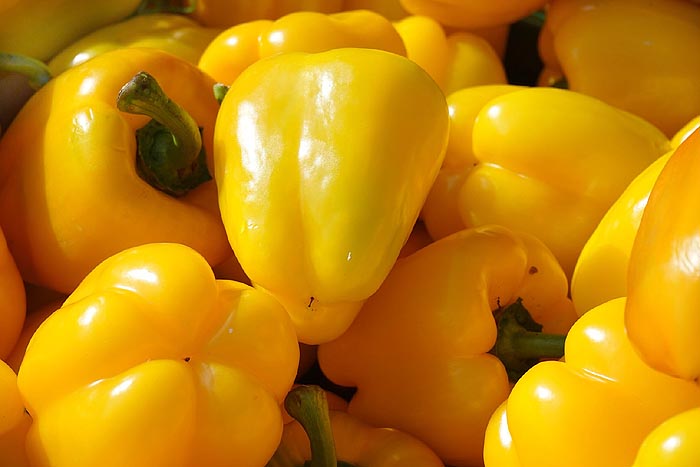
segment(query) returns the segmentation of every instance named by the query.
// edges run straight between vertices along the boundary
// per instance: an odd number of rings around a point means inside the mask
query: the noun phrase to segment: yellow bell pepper
[[[374,427],[348,414],[343,410],[333,410],[327,397],[328,393],[319,387],[311,385],[301,385],[294,388],[285,398],[285,409],[296,419],[285,425],[281,443],[266,467],[296,467],[304,465],[316,465],[346,467],[399,467],[404,466],[445,467],[437,455],[421,441],[396,429]]]
[[[360,10],[329,14],[311,12],[299,12],[286,15],[275,21],[259,20],[236,25],[224,31],[214,39],[204,51],[199,61],[199,67],[220,82],[226,84],[232,83],[244,69],[260,59],[282,53],[297,52],[306,52],[311,53],[346,47],[359,47],[385,50],[405,56],[406,52],[402,39],[389,20],[376,13],[366,10]]]
[[[32,338],[19,371],[18,386],[33,421],[27,437],[27,452],[34,467],[116,466],[155,467],[234,465],[261,466],[272,456],[280,440],[283,425],[280,405],[293,383],[300,355],[293,327],[284,309],[269,295],[234,281],[217,280],[205,259],[190,247],[174,243],[155,243],[127,249],[101,262],[84,280],[60,308],[42,323]]]
[[[481,0],[401,0],[402,6],[411,14],[432,17],[444,25],[453,27],[474,29],[509,24],[527,16],[545,5],[546,0],[504,0],[489,2]]]
[[[635,176],[670,148],[668,138],[655,127],[638,117],[613,107],[599,100],[576,92],[551,88],[531,88],[505,94],[488,101],[476,116],[471,136],[473,153],[479,163],[470,169],[458,195],[460,212],[465,225],[472,226],[495,223],[538,236],[553,252],[570,278],[579,253],[602,217]]]
[[[19,338],[25,318],[26,310],[26,301],[24,285],[15,261],[8,248],[2,229],[0,229],[0,295],[2,299],[0,306],[0,360],[7,358]]]
[[[700,6],[687,1],[669,0],[642,2],[635,0],[554,0],[549,4],[544,29],[549,31],[557,62],[565,77],[571,90],[590,95],[642,117],[661,129],[669,137],[678,131],[683,124],[700,113],[700,60],[690,58],[700,49]]]
[[[439,23],[430,17],[412,15],[393,24],[402,38],[407,51],[407,57],[417,63],[429,73],[446,95],[463,88],[488,84],[506,84],[507,80],[504,67],[496,52],[489,42],[474,33],[466,32],[455,32],[447,35]]]
[[[502,348],[500,333],[509,306],[521,299],[534,321],[541,324],[545,333],[565,333],[577,317],[567,296],[568,286],[564,273],[549,250],[538,240],[526,234],[516,234],[501,226],[487,226],[462,231],[441,239],[398,261],[377,292],[368,299],[350,328],[337,339],[319,346],[318,359],[323,373],[336,384],[358,388],[348,407],[349,413],[375,426],[393,427],[417,437],[434,450],[447,465],[472,466],[481,464],[484,433],[491,413],[506,399],[510,390],[509,375],[515,378],[540,357],[559,357],[563,351],[562,339],[536,335],[543,341],[524,342],[515,354],[526,361],[501,360],[490,352]],[[543,347],[551,343],[552,350]]]
[[[212,265],[223,261],[230,252],[218,207],[216,187],[205,167],[213,167],[212,141],[215,121],[219,106],[212,93],[213,80],[194,66],[169,54],[153,49],[122,49],[105,53],[60,75],[39,90],[22,109],[0,141],[0,222],[21,274],[26,281],[68,294],[92,268],[105,258],[128,247],[149,242],[169,241],[187,244],[202,253]],[[130,90],[140,90],[131,79],[142,70],[150,71],[173,100],[164,108],[154,109],[150,103],[137,101],[178,134],[165,134],[150,147],[148,137],[164,128],[153,119],[117,109],[117,99],[123,86],[131,81]],[[161,164],[158,151],[167,151],[169,160]],[[119,99],[126,104],[128,92]],[[153,98],[158,89],[149,89]]]
[[[535,365],[515,384],[509,397],[494,414],[489,423],[485,436],[484,459],[486,467],[580,467],[615,467],[631,465],[644,438],[660,423],[671,416],[700,405],[700,386],[693,382],[682,380],[654,370],[643,362],[627,336],[624,320],[626,298],[622,297],[605,303],[589,311],[574,324],[566,338],[564,361],[547,361]]]
[[[448,130],[447,104],[438,86],[417,64],[402,56],[374,49],[344,48],[315,54],[295,53],[282,54],[256,62],[235,80],[222,102],[215,128],[216,175],[221,213],[231,245],[243,269],[255,285],[272,293],[289,311],[301,342],[314,345],[336,338],[348,328],[365,299],[374,293],[387,275],[409,235],[444,156]]]
[[[611,299],[627,295],[627,273],[630,254],[650,192],[660,172],[672,154],[671,150],[651,164],[635,178],[605,214],[585,244],[578,258],[571,281],[571,295],[578,313],[582,314],[588,310]],[[671,148],[676,148],[689,134],[700,126],[700,118],[696,118],[687,123],[671,140]]]
[[[212,27],[228,28],[241,23],[258,20],[274,20],[291,13],[301,11],[309,11],[325,13],[332,13],[341,11],[343,0],[271,0],[241,1],[233,2],[229,0],[197,0],[191,16],[201,24]]]
[[[345,11],[366,9],[379,13],[386,18],[392,21],[396,21],[408,16],[408,12],[402,7],[400,0],[343,0],[342,5],[342,10]]]
[[[44,61],[48,60],[65,47],[82,36],[109,24],[124,19],[136,11],[142,0],[117,0],[106,2],[96,2],[88,0],[9,0],[0,3],[0,51],[25,55]]]
[[[48,63],[49,68],[55,77],[67,69],[105,52],[119,48],[130,47],[151,47],[168,52],[196,65],[203,51],[208,45],[221,31],[220,29],[203,27],[190,18],[180,14],[164,13],[158,14],[138,15],[117,23],[108,25],[82,37],[65,48],[52,58]]]
[[[13,371],[18,372],[29,342],[34,333],[38,328],[53,312],[61,307],[66,297],[62,299],[53,300],[40,306],[36,309],[28,313],[25,320],[20,334],[12,350],[4,361],[8,364]]]
[[[17,386],[17,377],[15,373],[4,361],[0,360],[0,465],[10,467],[29,467],[24,447],[24,440],[31,421],[30,417],[24,412],[24,405]]]
[[[640,447],[632,467],[676,467],[700,465],[700,407],[696,407],[669,418],[656,427],[644,440]]]
[[[470,169],[478,163],[472,147],[472,133],[476,117],[484,106],[493,98],[525,88],[520,86],[508,85],[482,85],[460,90],[447,96],[450,119],[450,132],[444,161],[441,169],[422,208],[421,217],[431,237],[437,239],[466,228],[459,209],[458,194]]]
[[[625,319],[630,338],[649,365],[676,377],[695,381],[700,375],[700,355],[697,351],[697,336],[700,329],[700,315],[695,311],[700,299],[699,285],[700,255],[700,223],[697,219],[698,197],[700,193],[697,178],[700,173],[700,130],[695,130],[673,153],[659,175],[651,191],[630,254],[628,278],[628,299]]]

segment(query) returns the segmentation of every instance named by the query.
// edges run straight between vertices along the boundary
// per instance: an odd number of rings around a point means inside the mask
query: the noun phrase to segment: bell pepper
[[[373,427],[340,410],[330,410],[326,392],[318,386],[297,386],[285,397],[285,407],[295,420],[285,425],[281,443],[266,467],[295,467],[306,465],[349,467],[399,467],[403,466],[444,467],[437,455],[418,439],[395,429]]]
[[[40,325],[56,310],[60,308],[66,297],[50,301],[27,313],[21,332],[13,348],[4,360],[13,371],[18,372],[29,342],[31,338]]]
[[[19,391],[33,420],[27,439],[27,452],[33,466],[69,467],[95,465],[138,467],[224,465],[262,466],[271,457],[279,443],[283,427],[280,406],[292,385],[297,368],[299,351],[294,329],[284,309],[272,297],[245,284],[216,279],[206,260],[192,248],[177,243],[153,243],[130,248],[106,259],[91,271],[65,302],[38,327],[26,351],[18,376]]]
[[[697,259],[700,252],[698,241],[700,234],[700,224],[695,217],[698,205],[697,197],[700,193],[696,179],[700,171],[700,130],[697,130],[678,146],[661,171],[651,191],[630,254],[628,278],[628,298],[625,320],[631,340],[649,365],[676,377],[693,380],[700,376],[700,358],[696,346],[697,333],[700,329],[700,316],[695,311],[700,295],[698,291],[700,263]]]
[[[582,314],[593,307],[611,299],[627,295],[627,273],[631,249],[651,190],[659,174],[674,150],[681,143],[696,129],[700,126],[700,118],[696,118],[687,123],[671,140],[672,149],[650,165],[635,178],[605,214],[583,247],[577,261],[571,281],[571,295],[578,313]]]
[[[286,15],[275,21],[260,20],[239,24],[226,30],[216,37],[204,51],[199,61],[199,67],[220,82],[226,84],[232,83],[244,69],[260,59],[282,53],[297,52],[320,52],[343,47],[353,47],[376,48],[406,56],[406,52],[402,39],[389,20],[379,14],[366,10],[359,10],[330,14],[311,12],[297,12]]]
[[[527,16],[545,5],[546,0],[503,0],[495,2],[485,2],[481,0],[463,0],[459,1],[449,0],[401,0],[401,4],[410,14],[428,16],[435,19],[443,25],[461,28],[481,28],[509,24]]]
[[[494,414],[490,421],[485,435],[484,460],[486,467],[630,466],[643,440],[657,425],[671,416],[700,405],[700,387],[696,383],[672,377],[651,368],[641,359],[627,336],[625,328],[625,298],[621,297],[607,302],[589,311],[576,321],[566,337],[564,361],[549,361],[538,363],[516,382],[509,397]]]
[[[82,36],[109,24],[124,19],[136,11],[142,0],[116,0],[104,3],[85,0],[45,0],[23,1],[11,0],[0,3],[0,51],[10,53],[26,55],[42,61],[48,60],[65,47]]]
[[[251,282],[275,296],[289,312],[301,343],[319,344],[340,336],[350,324],[364,301],[377,290],[396,260],[415,223],[421,207],[443,159],[448,130],[447,104],[438,86],[418,65],[403,56],[379,50],[359,48],[342,48],[314,54],[296,53],[282,54],[254,63],[233,82],[221,105],[215,128],[216,176],[221,214],[233,250]]]
[[[51,79],[51,74],[46,64],[38,60],[23,55],[0,52],[0,135],[9,125],[22,107],[33,93]]]
[[[459,232],[441,239],[398,261],[377,292],[367,300],[353,323],[341,337],[319,346],[318,359],[323,373],[337,385],[358,388],[349,403],[348,412],[371,425],[396,428],[420,439],[436,452],[447,465],[472,466],[481,464],[484,434],[490,415],[508,395],[511,384],[509,376],[514,380],[540,357],[558,358],[563,350],[562,339],[552,336],[526,333],[520,344],[501,331],[518,308],[510,305],[522,303],[530,312],[529,317],[546,333],[565,333],[577,317],[567,296],[568,286],[564,273],[549,250],[538,240],[528,234],[517,234],[501,226],[485,226]],[[507,358],[500,333],[505,336],[505,347],[510,341],[517,358]]]
[[[15,261],[8,248],[2,229],[0,229],[0,293],[2,300],[0,307],[0,360],[5,360],[15,345],[20,335],[25,318],[26,310],[26,301],[24,285]]]
[[[0,465],[11,467],[29,467],[24,448],[24,438],[31,422],[30,417],[25,412],[23,403],[17,385],[17,375],[4,361],[0,360]]]
[[[700,84],[696,78],[700,73],[700,60],[691,59],[688,54],[700,50],[700,5],[681,0],[668,0],[649,2],[634,0],[554,0],[549,5],[543,30],[549,30],[558,65],[567,81],[569,89],[596,97],[615,106],[640,116],[655,125],[670,137],[686,122],[700,113]]]
[[[68,295],[86,274],[103,259],[130,246],[157,241],[171,241],[193,246],[213,265],[224,260],[231,251],[219,213],[216,187],[206,167],[214,167],[212,142],[215,120],[219,107],[211,91],[214,81],[194,66],[172,55],[153,49],[122,49],[105,53],[56,77],[34,94],[17,116],[0,141],[0,221],[10,249],[24,280]],[[161,105],[148,103],[153,98],[160,99]],[[144,89],[150,96],[140,97],[138,92]],[[154,118],[132,112],[151,113]],[[156,83],[144,81],[155,76]],[[173,100],[164,95],[158,83]]]
[[[458,194],[460,214],[467,227],[493,223],[501,224],[515,230],[528,232],[540,238],[554,253],[567,275],[571,277],[579,253],[602,217],[635,176],[670,148],[668,138],[650,123],[589,96],[567,90],[539,87],[511,92],[492,99],[477,114],[470,137],[478,164],[470,169]]]
[[[227,0],[196,0],[195,9],[190,15],[201,24],[211,27],[228,28],[238,24],[258,20],[274,20],[291,13],[301,11],[310,11],[324,13],[335,13],[342,9],[343,0],[265,0],[234,2]]]
[[[700,407],[696,407],[671,417],[660,424],[644,439],[638,451],[632,467],[674,467],[700,465]]]
[[[440,171],[427,197],[421,212],[421,218],[424,222],[428,232],[433,239],[438,239],[466,228],[459,209],[458,194],[470,169],[478,163],[472,147],[472,133],[476,117],[484,106],[493,98],[525,88],[520,86],[495,84],[476,86],[459,90],[447,96],[450,119],[450,130],[445,158]]]
[[[489,84],[506,84],[507,80],[504,67],[494,48],[483,38],[471,32],[453,32],[448,35],[437,21],[429,17],[411,15],[393,24],[404,42],[408,58],[414,61],[427,71],[438,84],[446,95],[466,87]]]
[[[220,29],[203,27],[187,16],[171,13],[137,15],[116,23],[110,24],[82,37],[62,50],[47,63],[54,77],[67,69],[105,52],[119,48],[130,47],[151,47],[168,52],[196,65],[203,51],[208,45],[221,31]]]
[[[380,14],[391,21],[396,21],[408,16],[408,12],[403,8],[399,0],[343,0],[342,5],[342,11],[360,10],[363,9],[374,11]]]

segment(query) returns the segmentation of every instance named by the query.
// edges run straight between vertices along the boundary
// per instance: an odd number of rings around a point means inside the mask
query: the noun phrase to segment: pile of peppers
[[[104,4],[82,0],[16,0],[0,5],[0,467],[688,467],[700,465],[700,314],[700,59],[700,0],[258,0],[115,0]]]

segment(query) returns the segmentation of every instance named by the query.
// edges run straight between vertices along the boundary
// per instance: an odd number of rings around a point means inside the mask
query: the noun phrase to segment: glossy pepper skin
[[[535,320],[544,326],[544,332],[565,333],[577,317],[567,296],[567,280],[555,259],[542,243],[527,234],[516,234],[501,226],[485,226],[480,228],[464,230],[439,240],[398,261],[378,291],[370,297],[349,329],[337,339],[319,346],[318,359],[324,374],[336,384],[358,388],[349,405],[348,412],[373,425],[397,428],[420,439],[433,449],[447,465],[472,466],[481,464],[484,433],[491,413],[509,396],[510,384],[506,370],[500,360],[489,352],[496,340],[497,328],[494,313],[500,306],[505,307],[520,297]]]
[[[2,229],[0,229],[0,295],[3,299],[0,303],[0,360],[5,360],[13,349],[20,335],[25,320],[26,306],[25,287],[13,257],[8,248]]]
[[[473,153],[478,162],[468,173],[458,195],[460,212],[466,226],[497,223],[515,230],[528,232],[540,238],[554,253],[569,278],[572,273],[578,256],[584,244],[604,214],[635,176],[670,148],[668,138],[650,123],[589,96],[566,90],[550,88],[529,88],[501,95],[487,102],[476,116],[471,135]]]
[[[696,259],[700,251],[700,224],[697,220],[698,194],[697,177],[700,172],[700,129],[696,131],[680,144],[660,173],[652,189],[630,254],[628,280],[628,298],[625,320],[631,340],[649,365],[676,377],[693,380],[700,376],[700,357],[696,349],[696,338],[700,325],[700,317],[695,311],[700,295],[698,286],[700,265]]]
[[[370,49],[343,48],[315,54],[290,53],[264,59],[250,66],[232,85],[221,105],[215,131],[216,175],[221,212],[231,246],[248,277],[255,285],[272,293],[289,311],[301,342],[315,345],[335,338],[348,328],[365,299],[375,292],[395,262],[414,225],[423,202],[443,160],[448,128],[447,106],[443,94],[433,80],[420,67],[408,59],[389,52]]]
[[[274,452],[283,430],[280,405],[293,382],[299,356],[294,330],[283,308],[268,295],[240,283],[217,279],[203,257],[187,246],[171,243],[158,243],[129,248],[105,260],[92,271],[59,309],[40,325],[29,344],[17,377],[20,392],[33,419],[26,446],[32,465],[54,467],[84,465],[140,466],[263,465]]]
[[[0,465],[11,467],[29,467],[28,460],[24,448],[24,438],[31,422],[30,417],[25,413],[23,403],[17,385],[17,375],[4,361],[0,360]]]
[[[341,11],[343,0],[246,0],[233,2],[229,0],[198,0],[195,5],[195,9],[191,16],[205,26],[227,28],[242,23],[258,20],[274,20],[291,13],[301,11],[311,11],[325,13],[332,13]]]
[[[484,461],[487,467],[609,466],[631,466],[643,439],[664,419],[700,405],[700,387],[693,382],[682,380],[654,370],[642,361],[626,334],[624,319],[626,298],[622,297],[607,302],[589,311],[574,324],[567,336],[564,360],[542,362],[531,368],[514,386],[508,399],[494,414],[489,423],[485,438]]]
[[[407,50],[407,56],[424,68],[439,85],[446,95],[463,88],[480,85],[493,84],[506,84],[507,80],[504,67],[497,53],[487,40],[472,32],[455,32],[447,34],[439,23],[433,19],[425,16],[411,15],[393,24],[402,38]]]
[[[206,28],[201,26],[193,20],[183,15],[162,13],[158,14],[137,15],[116,23],[108,25],[82,37],[63,49],[47,63],[54,77],[71,67],[84,62],[107,51],[125,47],[151,47],[171,53],[193,64],[197,64],[202,52],[221,30],[216,28]]]
[[[555,0],[550,3],[544,28],[552,42],[548,47],[554,51],[555,67],[559,67],[572,90],[593,96],[648,120],[670,137],[686,122],[700,113],[700,84],[696,78],[700,73],[700,61],[688,58],[700,52],[700,5],[681,0],[661,0],[642,2],[635,0]]]
[[[406,56],[406,51],[402,39],[389,20],[377,13],[366,10],[360,10],[329,14],[314,12],[297,12],[288,14],[274,21],[268,20],[258,20],[236,25],[222,32],[205,49],[199,61],[199,67],[220,82],[227,84],[231,84],[246,67],[263,58],[283,53],[296,52],[316,53],[342,47],[360,47],[384,50]]]
[[[62,49],[82,36],[102,27],[125,18],[136,11],[141,0],[115,0],[104,4],[86,0],[34,0],[30,1],[18,0],[0,2],[0,49],[4,52],[23,54],[46,62]]]
[[[540,0],[506,0],[495,2],[485,2],[481,0],[401,0],[401,4],[410,14],[427,16],[435,19],[444,25],[460,28],[481,28],[509,24],[527,16],[545,5],[546,1]]]
[[[151,73],[170,97],[188,111],[202,130],[202,143],[206,151],[209,168],[214,166],[212,142],[218,105],[211,91],[214,81],[194,66],[167,53],[151,49],[122,49],[103,54],[56,77],[32,96],[0,140],[0,223],[5,232],[10,250],[25,281],[69,294],[86,274],[102,260],[119,251],[138,244],[161,241],[171,241],[191,246],[204,255],[212,265],[224,260],[230,251],[218,210],[216,187],[212,179],[179,198],[172,197],[148,184],[136,173],[136,131],[149,121],[148,117],[126,113],[116,109],[116,99],[121,87],[138,72],[144,70]]]
[[[631,467],[668,467],[691,466],[700,464],[700,407],[696,407],[669,418],[656,427],[644,440]]]
[[[405,466],[428,467],[444,467],[444,465],[434,452],[422,442],[412,436],[395,429],[374,427],[343,411],[329,410],[330,420],[338,460],[346,462],[353,466],[372,467],[401,467]],[[299,467],[312,458],[307,436],[299,422],[293,421],[285,425],[281,443],[272,459],[268,463],[265,467]]]

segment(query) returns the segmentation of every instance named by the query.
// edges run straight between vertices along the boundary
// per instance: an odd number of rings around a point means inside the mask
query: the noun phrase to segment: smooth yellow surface
[[[693,59],[700,48],[700,5],[681,0],[640,1],[636,0],[554,0],[549,6],[545,28],[551,31],[556,56],[570,89],[599,98],[613,105],[643,117],[670,136],[677,132],[686,122],[700,113],[700,60]]]
[[[697,336],[700,331],[700,314],[694,312],[700,300],[700,224],[696,215],[700,193],[698,178],[700,171],[700,129],[680,144],[662,170],[651,191],[631,252],[628,279],[628,302],[625,316],[630,338],[650,365],[677,377],[693,380],[700,376],[700,355],[696,350]]]
[[[655,161],[634,179],[605,214],[586,242],[579,255],[571,281],[571,295],[578,313],[583,314],[594,307],[614,298],[627,296],[627,273],[631,249],[651,190],[659,174],[671,155],[672,150]]]
[[[113,24],[108,25],[80,38],[61,51],[48,62],[49,69],[54,76],[71,67],[84,62],[107,51],[125,47],[150,47],[165,51],[181,58],[193,64],[197,64],[201,54],[208,45],[222,30],[214,28],[204,28],[193,20],[185,16],[177,14],[149,14],[135,16]]]
[[[261,465],[273,454],[282,433],[282,419],[279,406],[293,382],[300,354],[292,325],[283,308],[271,297],[244,284],[216,279],[207,262],[197,252],[181,244],[159,243],[130,248],[105,260],[90,273],[64,304],[41,324],[29,343],[18,375],[19,390],[34,421],[26,443],[33,466],[69,467],[94,465],[115,466],[144,466]]]
[[[428,16],[447,26],[462,28],[483,28],[509,24],[527,16],[545,5],[546,0],[503,0],[486,2],[482,0],[401,0],[401,6],[411,14]]]
[[[567,280],[555,259],[542,243],[527,234],[516,234],[501,226],[486,226],[461,231],[430,244],[407,257],[399,260],[377,292],[369,298],[350,328],[338,339],[319,346],[318,359],[324,374],[337,384],[359,388],[349,405],[349,413],[375,426],[390,426],[414,435],[428,444],[448,466],[472,466],[481,463],[484,434],[490,415],[508,395],[511,386],[501,360],[488,353],[495,343],[497,331],[493,313],[499,306],[507,306],[520,297],[536,321],[542,324],[545,332],[562,333],[567,331],[576,318],[572,303],[567,298]]]
[[[399,21],[394,24],[406,47],[408,57],[416,62],[434,78],[446,95],[463,88],[489,84],[506,84],[507,81],[504,68],[499,56],[487,40],[471,32],[455,32],[447,35],[440,24],[430,17],[412,15]]]
[[[567,337],[564,361],[546,361],[534,366],[515,384],[505,406],[494,414],[489,423],[485,443],[486,467],[586,467],[595,466],[606,467],[631,466],[643,439],[661,422],[674,415],[700,405],[700,388],[696,383],[678,379],[652,369],[641,360],[626,335],[624,321],[625,297],[607,302],[589,311],[574,324]]]
[[[351,47],[379,49],[406,56],[406,50],[401,37],[390,21],[378,13],[367,10],[358,10],[329,14],[314,12],[297,12],[288,14],[274,21],[260,20],[239,24],[227,29],[217,36],[205,49],[199,61],[199,67],[220,82],[230,85],[244,69],[260,59],[284,53],[295,52],[316,53],[338,48]]]
[[[637,454],[633,467],[679,467],[700,465],[700,406],[686,411],[674,416],[663,422],[652,431],[644,440]]]
[[[0,51],[21,54],[46,62],[62,49],[81,37],[106,25],[122,20],[134,12],[141,0],[115,0],[107,2],[96,2],[89,0],[3,0],[0,4]]]
[[[550,88],[529,88],[501,95],[486,103],[476,117],[471,137],[473,152],[478,164],[470,170],[459,195],[460,211],[466,225],[501,224],[515,230],[529,232],[543,241],[553,252],[570,278],[579,253],[602,217],[635,176],[670,148],[668,138],[655,127],[638,117],[615,108],[597,99],[572,91]]]
[[[250,66],[232,85],[221,106],[215,132],[216,174],[222,217],[238,260],[251,281],[279,298],[293,318],[300,341],[310,344],[324,342],[339,336],[349,326],[363,301],[375,292],[392,267],[417,218],[422,205],[442,163],[448,133],[448,114],[445,99],[437,85],[418,65],[399,55],[379,50],[346,48],[315,54],[291,53],[264,59]]]
[[[0,303],[0,360],[3,360],[9,356],[19,337],[25,320],[26,306],[25,287],[12,255],[8,249],[2,229],[0,229],[0,295],[3,299]]]
[[[342,9],[343,0],[238,0],[234,2],[230,0],[198,0],[195,5],[195,11],[190,15],[202,24],[207,26],[228,28],[241,23],[258,20],[274,20],[291,13],[301,11],[309,11],[325,13],[335,13]]]
[[[395,429],[374,427],[342,411],[330,410],[330,420],[337,459],[357,466],[370,467],[402,467],[406,466],[425,467],[445,467],[439,458],[427,445],[414,437]],[[275,455],[267,466],[272,467],[287,467],[300,466],[312,458],[307,435],[299,423],[294,421],[285,425],[281,443]]]
[[[17,385],[17,375],[4,361],[0,360],[0,465],[11,467],[29,467],[28,461],[24,449],[26,433],[31,421],[24,411],[24,406]]]
[[[84,276],[103,259],[128,247],[149,242],[170,241],[190,245],[204,255],[212,265],[223,261],[230,252],[218,207],[216,188],[213,180],[201,185],[183,197],[175,199],[152,187],[136,174],[136,130],[148,122],[148,117],[122,113],[115,107],[119,89],[142,69],[154,76],[166,93],[189,113],[203,130],[202,140],[208,156],[208,166],[213,170],[213,137],[215,120],[219,107],[212,93],[213,80],[194,66],[167,53],[151,49],[124,49],[108,52],[65,72],[40,89],[25,106],[0,140],[0,222],[20,272],[26,281],[68,294],[73,290]]]

